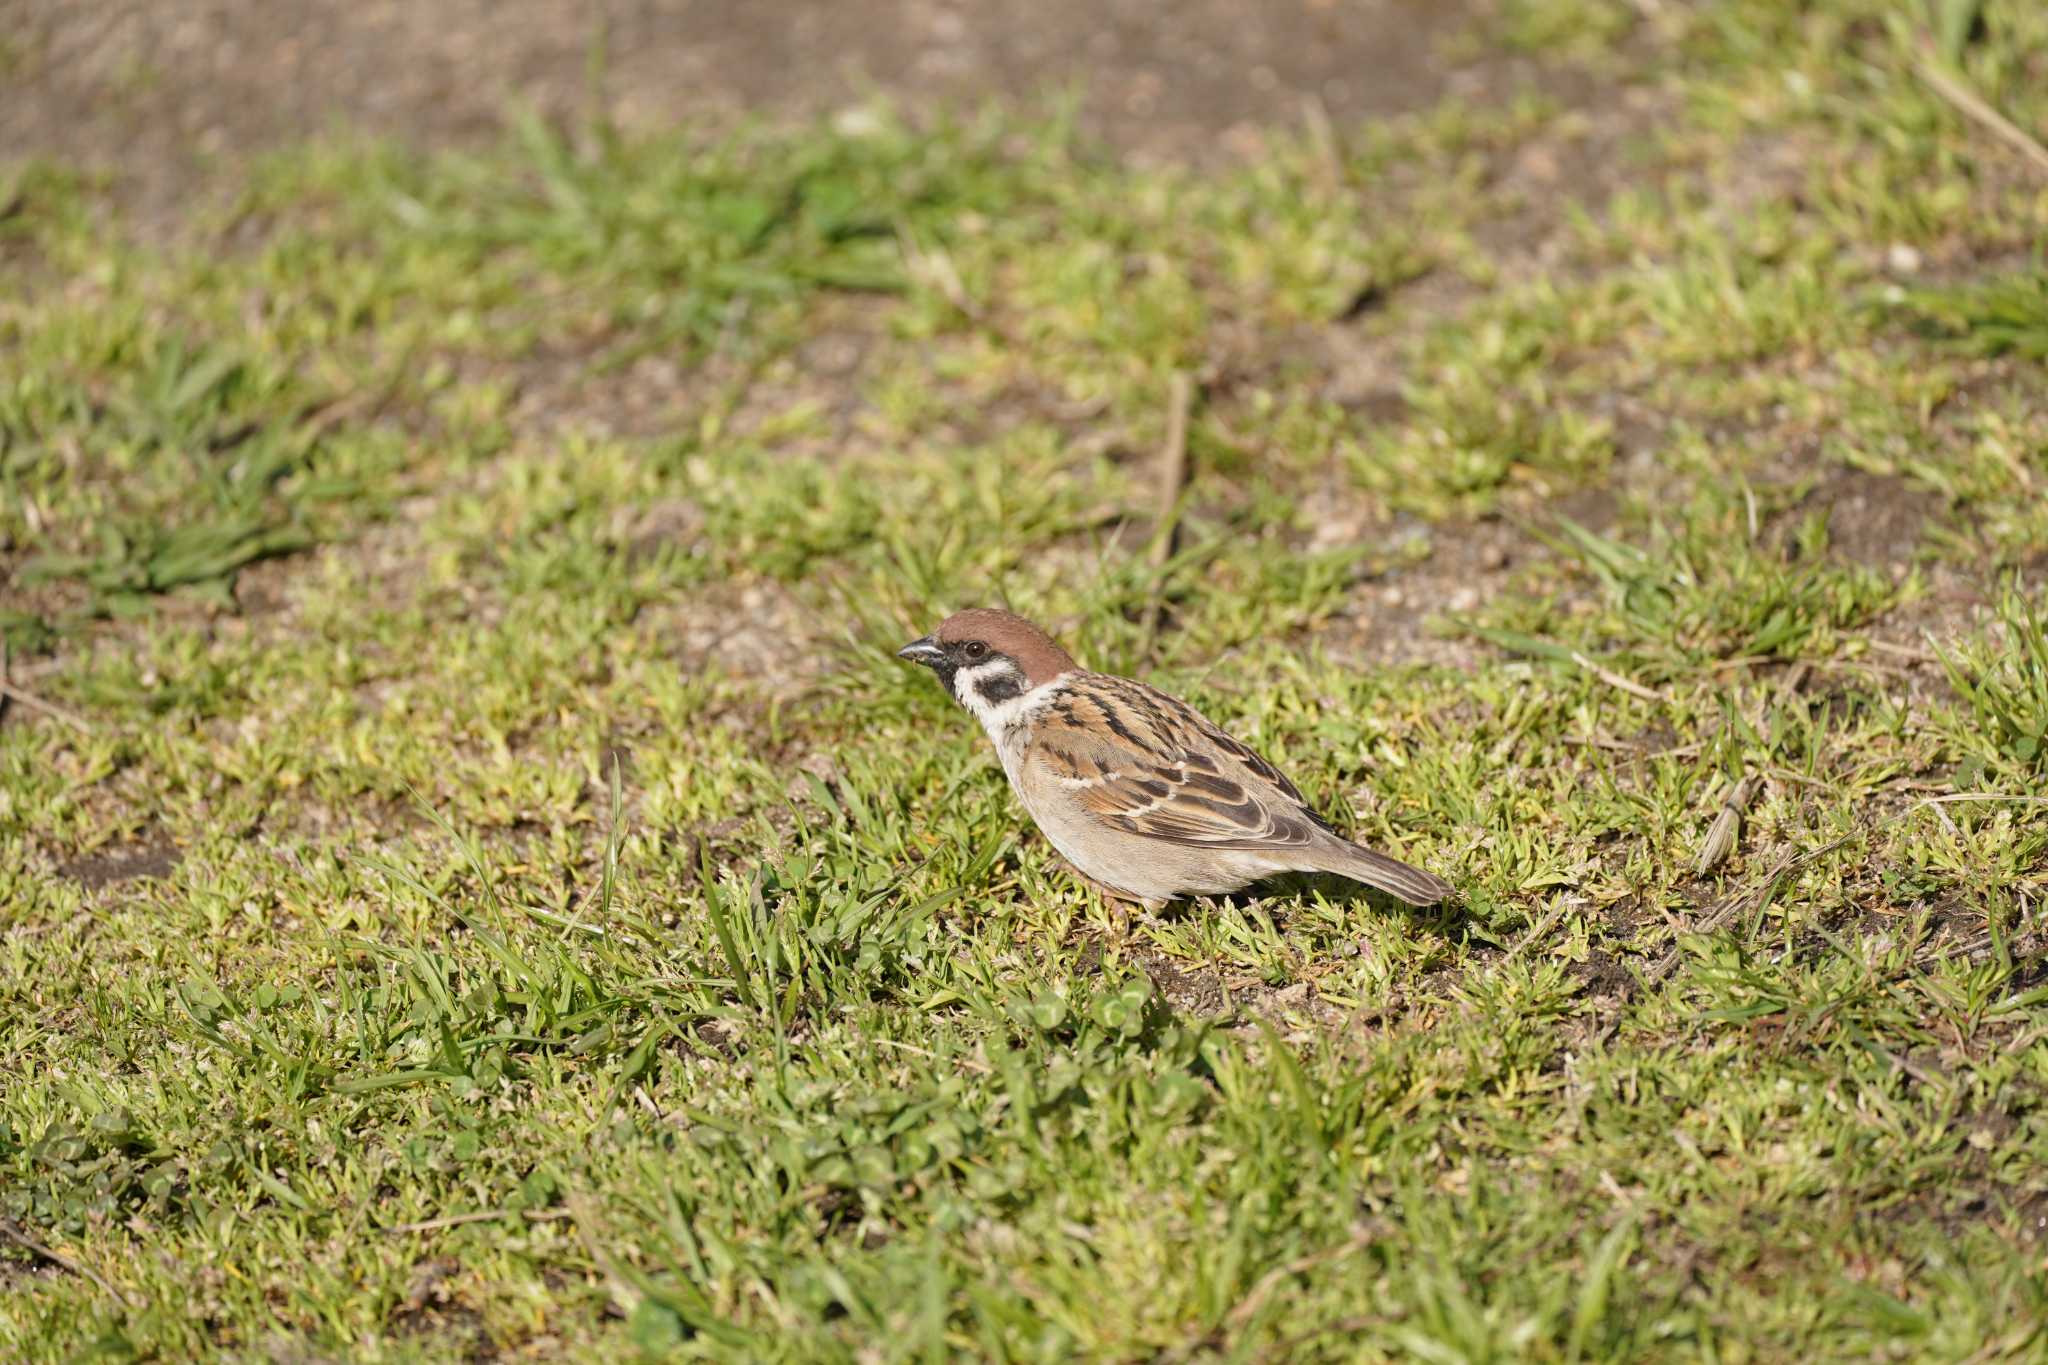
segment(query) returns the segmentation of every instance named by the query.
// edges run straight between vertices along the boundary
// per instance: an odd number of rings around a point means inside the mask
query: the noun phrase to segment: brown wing
[[[1037,724],[1034,741],[1048,768],[1082,806],[1116,828],[1179,844],[1238,849],[1306,846],[1329,827],[1305,804],[1297,788],[1269,762],[1172,697],[1132,680],[1089,674],[1067,687]]]

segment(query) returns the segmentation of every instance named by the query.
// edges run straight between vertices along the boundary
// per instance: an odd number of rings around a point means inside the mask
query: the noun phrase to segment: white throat
[[[999,658],[971,669],[960,669],[954,677],[955,697],[980,721],[991,739],[1006,758],[1015,732],[1047,704],[1063,679],[1058,678],[992,703],[977,685],[1006,672],[1014,674],[1016,665]]]

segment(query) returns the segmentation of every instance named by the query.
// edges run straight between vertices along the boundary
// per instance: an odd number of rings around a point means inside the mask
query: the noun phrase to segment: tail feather
[[[1319,870],[1334,873],[1382,890],[1411,905],[1421,907],[1435,904],[1452,895],[1453,888],[1439,877],[1379,852],[1332,836],[1324,848]]]

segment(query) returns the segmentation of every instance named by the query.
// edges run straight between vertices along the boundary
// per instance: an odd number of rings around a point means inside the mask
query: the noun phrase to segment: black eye
[[[980,660],[988,654],[988,647],[983,641],[971,640],[964,643],[961,648],[962,657],[971,661]]]

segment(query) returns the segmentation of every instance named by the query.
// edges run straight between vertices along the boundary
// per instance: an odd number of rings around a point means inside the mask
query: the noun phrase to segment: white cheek
[[[970,668],[956,670],[953,681],[954,696],[960,703],[978,716],[985,718],[989,713],[1009,703],[990,703],[982,696],[978,683],[1006,673],[1015,673],[1014,667],[1004,660],[995,660]]]
[[[953,686],[956,697],[965,702],[975,694],[972,685],[978,680],[989,677],[1001,669],[1004,665],[998,661],[992,661],[969,668],[957,668],[953,676]]]
[[[978,719],[1001,750],[1006,747],[1006,738],[1016,727],[1028,723],[1035,713],[1049,702],[1057,683],[1046,683],[999,702],[991,702],[984,698],[975,686],[975,682],[1013,669],[1005,662],[994,662],[955,674],[956,697]]]

